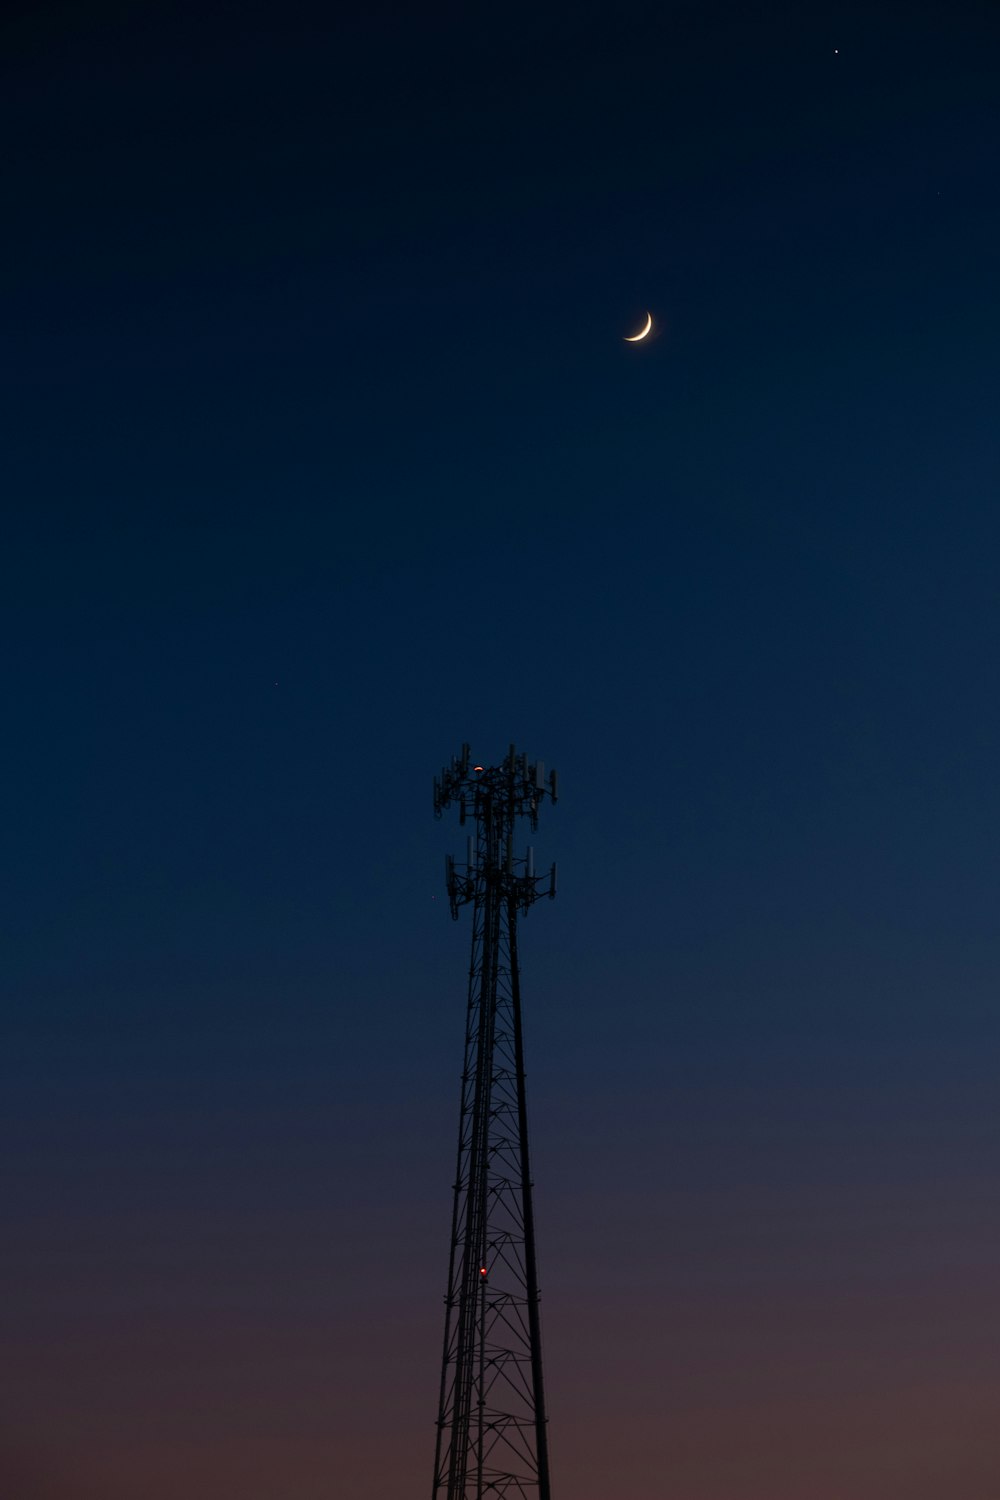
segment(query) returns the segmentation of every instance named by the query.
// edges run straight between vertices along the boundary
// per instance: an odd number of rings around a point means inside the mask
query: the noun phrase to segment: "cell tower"
[[[447,858],[446,877],[452,915],[457,920],[460,906],[471,904],[473,912],[466,1033],[433,1490],[433,1500],[484,1500],[499,1497],[551,1500],[543,1384],[516,929],[518,919],[541,895],[556,896],[556,866],[545,877],[535,876],[533,850],[515,858],[514,843],[517,820],[525,817],[536,830],[540,803],[546,795],[557,801],[557,776],[511,749],[498,767],[472,765],[468,744],[434,782],[435,816],[456,802],[461,823],[472,822],[464,865]]]

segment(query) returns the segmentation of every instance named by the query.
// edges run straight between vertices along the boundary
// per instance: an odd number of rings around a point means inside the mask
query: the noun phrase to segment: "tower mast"
[[[461,824],[472,823],[464,864],[447,857],[446,881],[453,918],[466,903],[473,907],[467,1017],[432,1500],[550,1500],[547,1434],[544,1399],[517,942],[517,921],[541,895],[556,896],[556,866],[544,877],[535,876],[533,849],[514,857],[517,821],[525,817],[536,830],[539,806],[546,796],[557,801],[557,776],[512,747],[500,766],[472,765],[468,744],[434,782],[435,816],[457,803]]]

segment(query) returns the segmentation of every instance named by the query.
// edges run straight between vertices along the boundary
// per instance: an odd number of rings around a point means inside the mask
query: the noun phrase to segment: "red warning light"
[[[477,765],[473,767],[474,773],[481,773],[485,768],[481,765]]]
[[[485,1266],[481,1266],[480,1271],[480,1275],[485,1278],[487,1274],[487,1269]]]

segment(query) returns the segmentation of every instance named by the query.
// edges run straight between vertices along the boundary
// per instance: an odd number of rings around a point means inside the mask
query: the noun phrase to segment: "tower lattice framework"
[[[467,904],[472,906],[472,939],[464,1061],[432,1500],[550,1500],[549,1470],[527,1120],[516,922],[540,896],[555,897],[556,867],[536,877],[532,848],[515,857],[515,831],[522,818],[535,830],[542,799],[557,800],[557,777],[512,747],[499,767],[473,766],[467,744],[434,783],[435,816],[457,803],[461,823],[472,825],[464,865],[447,857],[447,886],[453,918]]]

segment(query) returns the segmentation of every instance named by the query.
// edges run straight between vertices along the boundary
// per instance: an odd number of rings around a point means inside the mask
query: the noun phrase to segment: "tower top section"
[[[558,796],[558,779],[554,770],[547,775],[542,761],[532,763],[512,745],[500,765],[488,766],[475,762],[467,743],[434,780],[434,810],[439,819],[445,808],[457,803],[460,823],[470,822],[475,830],[468,836],[466,861],[462,865],[450,856],[446,857],[446,883],[452,916],[457,919],[460,906],[498,897],[526,914],[539,895],[556,896],[556,867],[553,863],[546,883],[535,873],[534,850],[529,844],[523,856],[516,855],[515,843],[518,818],[528,818],[532,830],[537,829],[539,805],[548,796],[554,803]]]
[[[467,815],[477,815],[485,801],[504,803],[511,819],[522,815],[530,819],[532,829],[537,828],[539,806],[547,795],[554,804],[558,799],[558,776],[553,769],[547,775],[543,761],[530,762],[526,753],[519,753],[513,743],[500,765],[492,766],[473,761],[469,744],[463,744],[461,750],[434,780],[434,811],[438,819],[445,809],[457,802],[461,823],[465,822]]]

